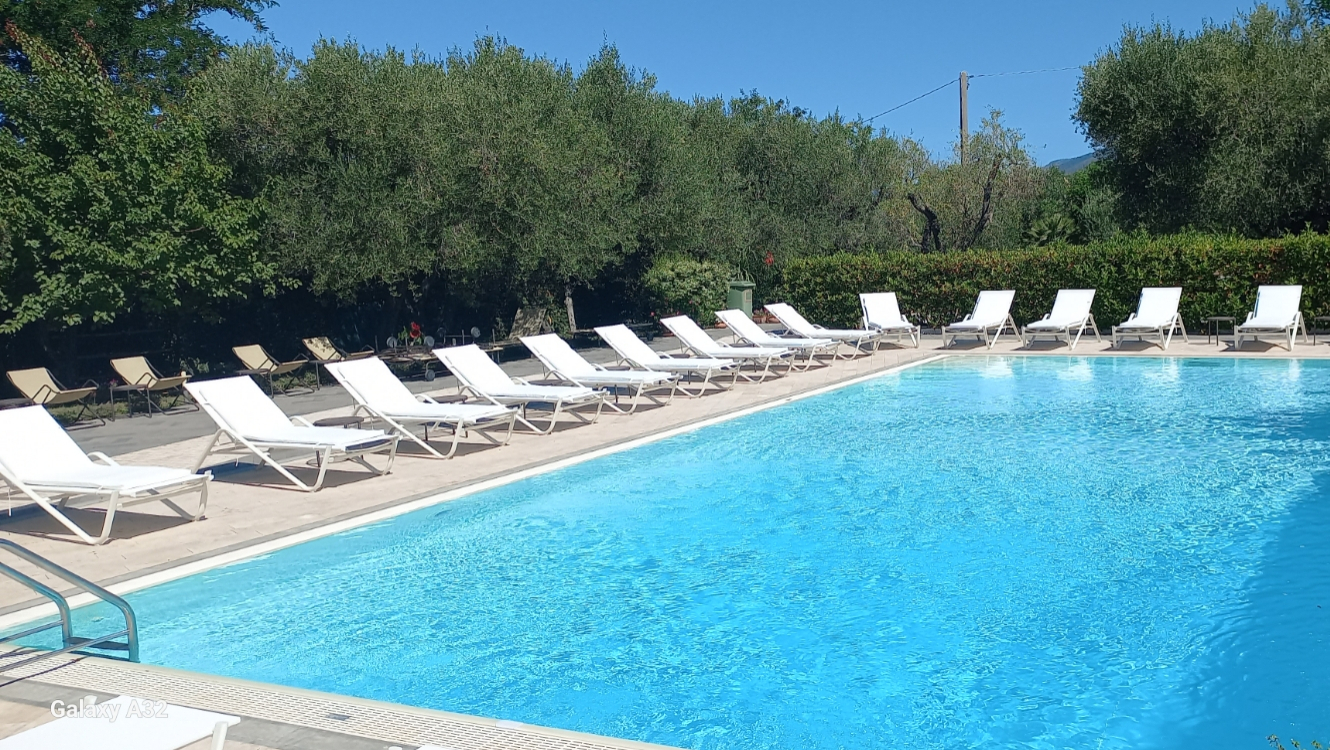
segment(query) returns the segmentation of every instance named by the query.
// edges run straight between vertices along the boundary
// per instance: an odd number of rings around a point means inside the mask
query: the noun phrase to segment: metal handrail
[[[45,558],[9,540],[0,539],[0,550],[6,550],[48,573],[59,578],[89,594],[120,609],[125,619],[125,629],[97,638],[82,638],[74,635],[70,607],[65,597],[55,590],[10,566],[0,563],[0,573],[26,586],[49,599],[56,605],[60,616],[59,621],[37,626],[0,639],[0,644],[7,643],[57,627],[61,627],[63,648],[43,652],[35,656],[0,666],[1,672],[43,659],[90,648],[125,651],[127,661],[139,662],[139,648],[136,619],[132,607],[122,598]],[[115,641],[122,636],[126,636],[124,642]]]

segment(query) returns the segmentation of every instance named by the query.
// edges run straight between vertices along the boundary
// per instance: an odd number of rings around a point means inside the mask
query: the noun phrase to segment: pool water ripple
[[[1330,505],[1330,362],[996,357],[943,361],[719,425],[134,594],[146,660],[175,667],[693,748],[1125,748],[1262,747],[1265,735],[1330,738],[1325,679],[1330,672]]]

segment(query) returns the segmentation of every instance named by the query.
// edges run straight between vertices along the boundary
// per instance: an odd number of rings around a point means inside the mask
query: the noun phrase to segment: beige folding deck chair
[[[336,362],[352,361],[373,356],[376,352],[370,347],[354,352],[346,352],[335,346],[327,336],[301,339],[303,344],[313,357],[316,364],[324,364]]]
[[[162,393],[172,390],[178,390],[172,408],[188,398],[182,386],[191,376],[182,371],[178,376],[162,377],[143,355],[110,360],[112,367],[123,379],[126,385],[143,386],[148,408],[149,417],[155,407],[160,414],[164,409],[153,404],[151,396],[155,393]],[[195,411],[198,405],[193,405]]]
[[[255,374],[265,376],[269,385],[269,394],[272,395],[279,390],[285,395],[289,389],[277,385],[277,378],[294,373],[306,364],[309,360],[303,357],[287,362],[280,362],[269,355],[261,345],[244,345],[233,347],[233,351],[245,366],[246,370],[243,374]]]
[[[78,404],[81,408],[74,421],[78,422],[91,408],[93,399],[98,389],[95,383],[89,381],[84,387],[69,389],[64,388],[52,375],[46,367],[7,371],[7,377],[22,394],[34,404],[45,406],[57,406],[69,404]],[[95,417],[105,425],[105,420],[94,413]]]

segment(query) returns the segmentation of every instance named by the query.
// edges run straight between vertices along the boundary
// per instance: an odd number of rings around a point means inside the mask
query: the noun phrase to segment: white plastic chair
[[[464,389],[496,405],[518,405],[524,409],[534,403],[548,403],[554,405],[547,429],[540,428],[526,418],[525,413],[519,414],[516,420],[540,435],[553,433],[560,413],[566,412],[584,423],[593,423],[598,420],[604,406],[607,392],[579,386],[556,386],[534,385],[525,380],[511,377],[477,346],[471,345],[434,349],[434,355],[458,378]],[[595,405],[596,409],[594,417],[590,419],[573,410],[577,407]]]
[[[1022,334],[1022,343],[1027,346],[1034,341],[1036,337],[1043,335],[1067,342],[1069,349],[1074,349],[1087,328],[1092,330],[1098,342],[1103,340],[1091,313],[1091,309],[1095,293],[1095,289],[1083,289],[1067,290],[1059,290],[1052,311],[1039,320],[1026,325]]]
[[[1139,341],[1145,341],[1147,337],[1155,337],[1161,349],[1167,350],[1175,333],[1181,333],[1185,343],[1190,343],[1179,313],[1180,298],[1182,293],[1182,287],[1143,288],[1139,298],[1137,311],[1130,314],[1127,320],[1112,329],[1112,346],[1117,349],[1125,337],[1134,337]]]
[[[426,396],[413,395],[381,359],[371,357],[325,364],[326,368],[357,402],[355,412],[364,412],[385,424],[401,437],[412,441],[437,458],[449,458],[456,454],[460,439],[472,429],[493,444],[508,445],[517,417],[516,409],[490,404],[440,404]],[[448,453],[441,453],[428,443],[430,425],[446,425],[452,429],[453,436]],[[425,432],[423,440],[405,426],[413,424],[424,426]],[[494,429],[507,431],[502,442],[488,433]]]
[[[1010,309],[1015,293],[1012,289],[1000,291],[982,291],[977,298],[973,311],[961,321],[942,328],[942,343],[944,347],[950,343],[954,343],[958,335],[974,335],[991,349],[998,340],[1003,331],[1010,327],[1012,333],[1019,338],[1021,334],[1010,314]]]
[[[1261,335],[1278,334],[1281,338],[1280,344],[1292,352],[1298,328],[1302,329],[1305,344],[1309,338],[1300,308],[1302,285],[1259,286],[1255,309],[1249,313],[1244,323],[1236,327],[1234,349],[1239,349],[1245,339],[1258,340]]]
[[[864,326],[879,331],[881,335],[879,341],[890,335],[895,335],[898,344],[902,335],[908,336],[916,348],[920,345],[921,327],[911,323],[900,311],[896,294],[892,292],[860,294]]]
[[[329,464],[336,460],[351,460],[380,475],[389,473],[395,456],[399,438],[379,430],[345,429],[334,427],[316,427],[301,417],[289,418],[247,375],[185,384],[193,399],[212,418],[219,428],[196,462],[195,471],[211,456],[222,454],[253,455],[303,491],[313,492],[322,488]],[[273,456],[274,451],[293,451],[301,460],[312,455],[318,462],[318,476],[313,486],[301,481]],[[388,462],[383,470],[375,469],[363,456],[378,452],[388,452]]]
[[[616,393],[619,388],[628,389],[633,395],[629,409],[622,409],[614,402],[606,402],[609,407],[619,413],[633,413],[643,398],[661,406],[671,401],[677,389],[678,376],[670,373],[647,371],[613,371],[589,362],[556,334],[521,337],[521,341],[537,358],[549,373],[572,385],[593,388],[603,388]],[[669,387],[669,397],[663,401],[647,391]]]
[[[730,370],[733,374],[730,385],[734,386],[739,374],[738,362],[731,359],[699,358],[680,358],[656,351],[644,342],[627,326],[621,325],[598,327],[594,330],[614,349],[621,361],[644,370],[670,372],[686,377],[699,376],[703,379],[694,393],[680,382],[678,390],[688,396],[700,396],[712,382],[713,375]],[[716,387],[723,390],[727,387],[716,381]]]
[[[793,366],[793,349],[786,347],[759,347],[729,346],[715,340],[693,320],[685,315],[661,318],[661,323],[679,340],[681,347],[702,357],[745,361],[762,367],[761,373],[756,376],[745,372],[739,376],[750,382],[762,382],[770,374],[773,364],[784,361],[788,372]]]
[[[849,359],[864,353],[864,348],[872,343],[874,350],[876,341],[882,334],[876,329],[830,329],[811,323],[788,303],[771,303],[764,306],[790,333],[806,339],[830,339],[835,342],[852,347],[849,354],[838,354],[838,358]]]
[[[118,509],[146,502],[161,501],[179,515],[192,521],[201,520],[207,507],[209,474],[156,466],[122,466],[105,454],[98,452],[85,453],[42,406],[31,406],[0,411],[0,479],[31,500],[84,542],[97,545],[107,542]],[[106,509],[101,532],[94,538],[62,513],[63,509],[87,507],[105,502]],[[173,501],[174,496],[198,492],[197,511],[190,513]]]

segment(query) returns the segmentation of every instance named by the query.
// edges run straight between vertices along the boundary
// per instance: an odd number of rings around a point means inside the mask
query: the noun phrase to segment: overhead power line
[[[993,77],[1015,75],[1036,74],[1040,73],[1059,72],[1079,69],[1083,66],[1077,65],[1067,67],[1044,69],[1002,72],[1000,73],[976,74],[972,75],[969,78]]]
[[[865,122],[871,122],[877,118],[895,111],[948,87],[956,83],[956,80],[950,80],[945,83],[931,90],[900,104],[890,108],[871,117],[866,119]]]

